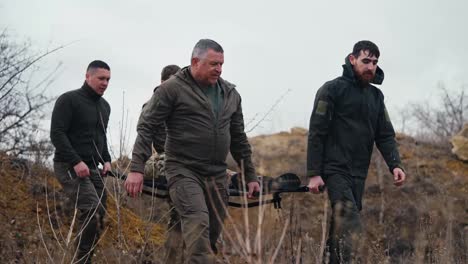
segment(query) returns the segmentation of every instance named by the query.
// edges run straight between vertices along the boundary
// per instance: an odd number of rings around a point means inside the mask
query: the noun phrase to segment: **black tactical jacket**
[[[400,167],[401,162],[395,140],[395,133],[384,104],[384,97],[381,91],[371,84],[363,86],[358,84],[348,57],[343,67],[343,75],[324,84],[318,91],[315,99],[313,111],[311,116],[308,140],[307,165],[307,176],[314,176],[320,175],[324,178],[331,174],[343,174],[365,178],[367,174],[374,142],[384,158],[391,172],[396,167]],[[384,78],[384,73],[379,67],[372,83],[381,84]]]
[[[66,162],[73,166],[83,160],[88,166],[111,161],[107,144],[106,131],[110,114],[110,107],[107,101],[95,92],[86,83],[79,89],[70,91],[63,94],[56,101],[52,115],[50,136],[52,142],[56,149],[55,152],[54,161],[61,162]]]

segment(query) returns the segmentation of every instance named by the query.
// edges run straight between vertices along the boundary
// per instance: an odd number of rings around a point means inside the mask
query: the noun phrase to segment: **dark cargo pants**
[[[179,215],[174,207],[172,200],[168,197],[167,201],[169,205],[171,211],[169,217],[167,237],[164,246],[165,249],[163,262],[161,263],[168,264],[176,264],[183,263],[183,254],[181,254],[184,250],[181,227],[180,219]],[[165,168],[164,155],[160,155],[156,153],[154,153],[145,164],[144,179],[147,180],[155,180],[160,181],[163,177],[167,184],[166,175],[164,169]]]
[[[183,242],[180,217],[175,208],[173,202],[169,197],[168,202],[171,210],[170,214],[170,218],[168,224],[168,232],[165,244],[164,245],[165,248],[164,261],[163,263],[168,264],[174,264],[183,263],[184,259],[183,254],[184,247]]]
[[[105,213],[105,209],[107,196],[104,187],[104,182],[98,170],[90,168],[90,176],[85,178],[78,177],[71,166],[67,163],[59,162],[54,162],[54,169],[56,177],[61,184],[65,193],[78,210],[77,221],[78,219],[78,226],[76,239],[77,247],[77,252],[74,258],[74,263],[91,263],[91,259],[95,245],[99,238],[100,233],[103,229],[103,221]]]
[[[181,219],[182,234],[186,249],[186,255],[185,259],[187,263],[193,263],[208,264],[215,263],[215,255],[217,252],[216,243],[221,233],[228,200],[227,183],[227,178],[225,175],[218,177],[207,177],[202,180],[198,178],[180,175],[177,175],[170,187],[170,196]]]
[[[365,178],[354,177],[345,175],[336,174],[328,176],[325,180],[328,192],[328,196],[332,207],[332,213],[328,239],[327,244],[330,256],[329,264],[340,263],[349,263],[353,261],[353,251],[358,247],[357,243],[362,229],[359,211],[362,209],[362,200],[365,184]]]

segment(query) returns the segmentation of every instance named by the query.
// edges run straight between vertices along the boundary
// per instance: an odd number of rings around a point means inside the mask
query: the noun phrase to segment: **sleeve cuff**
[[[396,164],[398,165],[395,165],[391,167],[389,167],[390,173],[393,174],[393,170],[396,168],[400,168],[402,171],[406,173],[406,171],[402,165],[400,164]]]
[[[145,166],[144,164],[136,164],[132,162],[130,168],[130,172],[138,172],[144,174],[144,170]]]
[[[70,163],[72,166],[73,167],[82,161],[81,158],[77,157],[73,159]]]
[[[257,177],[254,175],[246,175],[246,181],[247,183],[254,182],[259,182]]]
[[[308,170],[306,174],[308,178],[310,178],[316,176],[323,176],[321,172],[317,170]]]

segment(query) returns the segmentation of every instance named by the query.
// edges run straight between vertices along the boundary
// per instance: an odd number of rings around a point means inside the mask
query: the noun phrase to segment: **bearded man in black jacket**
[[[356,242],[361,230],[361,224],[359,212],[362,208],[362,198],[374,143],[381,153],[394,177],[394,185],[399,186],[404,183],[406,176],[402,168],[398,150],[395,139],[395,133],[384,103],[384,97],[381,91],[370,83],[381,84],[385,75],[377,65],[380,54],[378,47],[370,41],[360,41],[355,44],[352,53],[347,56],[343,68],[343,75],[324,84],[317,92],[310,122],[308,141],[307,164],[307,174],[310,178],[308,186],[313,193],[319,193],[320,187],[327,186],[328,196],[332,206],[332,219],[329,232],[328,247],[330,254],[330,263],[348,263],[352,261],[353,255],[352,249],[357,248]]]
[[[86,80],[81,88],[64,93],[56,101],[52,115],[50,138],[55,147],[54,166],[55,175],[62,186],[64,191],[77,207],[79,225],[77,243],[78,248],[74,263],[90,263],[94,248],[102,229],[106,203],[106,195],[102,176],[111,170],[111,158],[108,150],[106,133],[110,112],[110,107],[107,101],[102,97],[107,88],[110,78],[110,68],[105,62],[96,60],[90,63],[86,72]],[[102,164],[102,171],[98,166]]]

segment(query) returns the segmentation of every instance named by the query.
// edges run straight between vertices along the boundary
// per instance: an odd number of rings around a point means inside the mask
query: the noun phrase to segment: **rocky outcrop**
[[[459,133],[452,137],[451,142],[453,146],[452,151],[452,153],[456,155],[459,159],[464,161],[468,161],[468,122]]]

